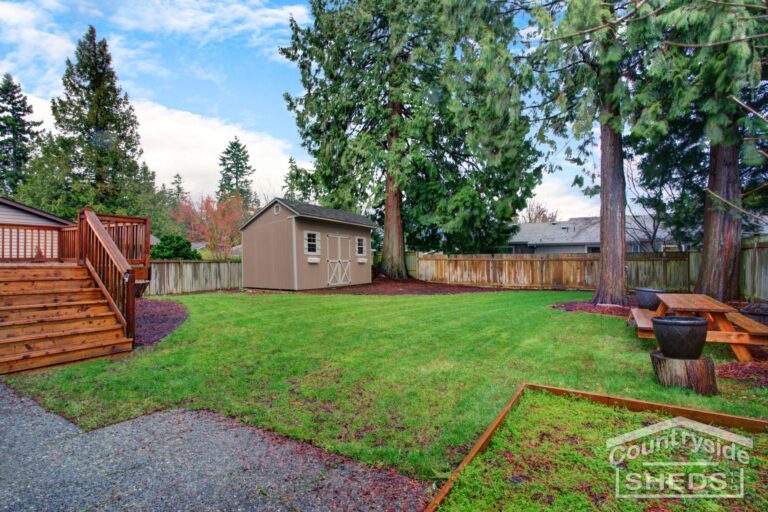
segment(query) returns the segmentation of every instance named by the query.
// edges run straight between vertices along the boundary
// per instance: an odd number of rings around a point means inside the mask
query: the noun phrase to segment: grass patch
[[[742,383],[720,380],[722,395],[709,398],[697,396],[684,389],[665,389],[655,384],[648,352],[654,348],[654,340],[640,340],[621,318],[559,311],[548,307],[555,302],[585,300],[589,294],[576,292],[504,292],[441,296],[392,296],[203,294],[172,298],[187,307],[190,317],[178,330],[154,348],[136,350],[135,356],[115,361],[100,361],[6,378],[7,383],[89,430],[160,409],[180,407],[212,410],[375,465],[392,465],[407,474],[436,481],[446,478],[522,381],[588,390],[757,417],[768,411],[768,389],[758,389]],[[720,361],[733,359],[726,346],[707,346],[707,353]]]
[[[768,467],[768,435],[742,434],[754,440],[749,466],[745,468],[745,499],[620,499],[615,496],[615,468],[609,462],[607,439],[671,418],[657,413],[638,413],[610,407],[579,398],[556,396],[546,392],[527,390],[516,408],[511,410],[492,438],[487,448],[464,469],[439,511],[552,510],[572,511],[593,509],[631,511],[662,510],[669,511],[768,510],[768,483],[765,478]],[[728,470],[731,462],[678,448],[665,449],[630,461],[625,466],[627,471],[643,473],[643,461],[663,462],[695,460],[718,463],[717,467],[707,469],[711,472]],[[681,471],[679,466],[667,471]]]

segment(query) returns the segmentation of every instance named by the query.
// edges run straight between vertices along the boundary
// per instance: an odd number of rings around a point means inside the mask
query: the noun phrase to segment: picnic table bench
[[[706,342],[729,343],[732,350],[739,361],[751,361],[752,357],[747,345],[768,345],[768,327],[741,314],[734,308],[705,295],[697,294],[659,293],[660,306],[654,311],[638,308],[631,309],[630,316],[637,326],[639,338],[654,338],[652,318],[658,316],[695,316],[707,318],[709,322]]]

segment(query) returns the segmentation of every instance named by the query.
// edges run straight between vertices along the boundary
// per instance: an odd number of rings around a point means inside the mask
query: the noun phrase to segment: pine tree
[[[289,169],[284,179],[284,184],[282,187],[284,198],[287,199],[302,202],[311,202],[315,201],[314,194],[316,187],[314,176],[309,170],[299,167],[293,157],[289,157]]]
[[[221,170],[217,199],[221,199],[236,194],[240,195],[243,201],[244,208],[249,209],[253,206],[257,206],[258,202],[253,192],[250,177],[254,171],[249,162],[249,154],[245,146],[235,137],[220,156],[219,163]]]
[[[183,200],[186,196],[186,191],[184,190],[182,176],[178,173],[176,173],[173,178],[171,185],[171,193],[174,199],[177,203]]]
[[[95,191],[95,207],[110,210],[128,207],[126,199],[130,200],[122,189],[138,180],[148,179],[152,176],[143,172],[139,160],[142,154],[138,132],[138,122],[128,97],[117,83],[117,76],[112,66],[110,53],[105,39],[98,40],[95,28],[91,25],[82,39],[78,42],[75,52],[75,63],[67,59],[62,81],[65,93],[52,101],[52,111],[56,127],[62,135],[73,147],[73,172],[77,178],[91,184]]]
[[[520,98],[527,85],[516,71],[507,48],[517,28],[501,3],[461,3],[456,6],[422,0],[410,2],[368,0],[334,3],[317,0],[310,2],[314,23],[305,29],[292,22],[292,44],[280,52],[299,66],[304,91],[300,96],[286,95],[289,110],[294,112],[303,143],[316,162],[313,174],[318,201],[328,206],[374,213],[383,223],[382,271],[393,278],[407,278],[404,255],[406,235],[410,247],[434,246],[457,252],[506,243],[512,214],[523,207],[541,173],[534,165],[537,153],[526,139],[528,122],[521,112]]]
[[[31,157],[35,140],[38,134],[36,128],[42,123],[27,119],[34,112],[22,90],[20,84],[14,81],[11,75],[6,72],[0,83],[0,186],[3,194],[10,196],[14,195],[20,182],[24,180],[24,168]]]

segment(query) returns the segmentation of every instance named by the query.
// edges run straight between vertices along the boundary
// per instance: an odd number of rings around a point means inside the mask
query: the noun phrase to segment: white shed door
[[[327,239],[328,255],[327,259],[328,271],[328,286],[338,286],[351,284],[351,237],[337,234],[328,234]]]

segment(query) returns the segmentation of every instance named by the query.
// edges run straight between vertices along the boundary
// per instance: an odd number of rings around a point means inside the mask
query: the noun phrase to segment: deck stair
[[[0,268],[0,374],[10,373],[114,355],[132,351],[133,340],[125,336],[124,327],[103,290],[99,287],[86,267],[75,263],[67,264],[52,262],[43,263],[3,264]]]

